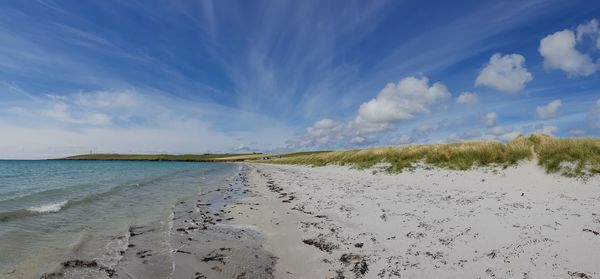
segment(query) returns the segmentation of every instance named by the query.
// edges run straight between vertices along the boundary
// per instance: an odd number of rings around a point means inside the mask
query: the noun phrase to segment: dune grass
[[[530,146],[521,141],[508,144],[503,144],[495,142],[475,142],[433,145],[415,145],[403,147],[382,147],[357,150],[337,151],[269,160],[274,163],[297,164],[320,166],[331,164],[351,166],[360,169],[370,168],[378,164],[385,165],[384,169],[389,172],[400,172],[407,168],[413,168],[417,162],[424,162],[430,165],[453,169],[464,170],[475,166],[498,165],[511,165],[531,155]]]
[[[381,147],[364,149],[336,151],[268,160],[272,163],[289,164],[299,164],[315,166],[322,166],[330,164],[348,166],[360,169],[367,169],[378,165],[388,172],[401,172],[406,169],[414,168],[419,162],[431,166],[460,170],[484,166],[498,166],[505,167],[517,164],[521,160],[533,159],[537,157],[539,164],[549,172],[562,172],[566,175],[600,174],[600,140],[596,138],[568,139],[558,139],[543,135],[532,135],[528,137],[520,136],[505,144],[497,142],[471,142],[429,145],[415,145],[400,147]],[[570,170],[567,165],[577,165],[574,169]]]
[[[600,139],[596,138],[560,139],[542,135],[536,135],[529,138],[532,143],[537,156],[539,165],[543,166],[548,172],[561,172],[563,175],[570,176],[595,175],[600,173]]]

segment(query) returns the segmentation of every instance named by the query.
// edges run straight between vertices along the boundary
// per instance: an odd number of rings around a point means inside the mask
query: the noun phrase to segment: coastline
[[[114,278],[119,275],[129,277],[119,273],[132,265],[132,259],[148,260],[143,269],[154,270],[157,276],[167,270],[167,276],[172,270],[172,247],[169,234],[173,231],[175,212],[196,209],[195,198],[217,188],[221,188],[239,173],[238,165],[228,164],[131,162],[105,162],[83,163],[62,161],[8,162],[6,170],[19,170],[25,165],[35,172],[39,169],[54,171],[59,179],[49,180],[33,180],[30,191],[10,192],[3,198],[1,211],[11,218],[0,219],[0,247],[3,252],[0,256],[0,278]],[[14,216],[13,212],[35,211],[24,216]],[[20,173],[12,179],[16,182],[29,173]],[[137,247],[154,251],[137,254]],[[55,206],[54,200],[64,201]],[[9,185],[19,185],[8,180]]]
[[[592,278],[600,276],[599,256],[580,252],[600,250],[600,178],[578,179],[547,173],[531,161],[503,169],[490,167],[461,171],[436,168],[418,168],[398,174],[393,174],[335,166],[316,167],[254,163],[235,163],[235,168],[227,178],[213,181],[195,195],[176,203],[168,220],[131,227],[127,236],[114,238],[116,256],[112,265],[100,260],[101,255],[91,259],[75,258],[65,262],[56,271],[43,274],[42,278],[358,278],[473,278]]]
[[[126,235],[113,237],[118,244],[113,250],[115,254],[107,262],[102,252],[87,258],[75,257],[63,262],[55,270],[42,274],[41,278],[205,278],[221,277],[225,274],[246,274],[252,278],[267,278],[272,268],[274,261],[271,255],[262,250],[262,237],[252,227],[235,225],[228,222],[234,218],[225,217],[227,207],[248,194],[248,190],[242,188],[246,185],[243,166],[237,166],[226,178],[220,179],[216,178],[211,181],[196,195],[180,200],[173,205],[172,212],[167,220],[160,220],[137,226],[130,227]]]

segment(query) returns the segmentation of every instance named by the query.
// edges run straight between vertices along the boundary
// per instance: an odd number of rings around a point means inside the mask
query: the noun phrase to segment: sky
[[[257,152],[361,148],[371,146],[487,140],[506,142],[520,134],[543,133],[559,137],[600,136],[600,2],[596,1],[284,1],[134,1],[0,1],[0,159],[53,158],[82,153],[178,153]]]

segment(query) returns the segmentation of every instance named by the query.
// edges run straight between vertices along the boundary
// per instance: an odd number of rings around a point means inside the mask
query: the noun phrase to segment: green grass
[[[278,153],[272,154],[243,153],[241,154],[185,154],[181,155],[159,154],[88,154],[72,156],[63,158],[65,160],[121,160],[144,161],[201,161],[199,162],[208,161],[212,162],[225,161],[242,161],[261,160],[264,156],[273,157],[285,158],[287,157],[321,153],[326,151],[312,151],[310,152]]]
[[[224,160],[235,157],[246,156],[256,156],[256,154],[186,154],[180,155],[158,154],[86,154],[84,155],[79,155],[63,158],[67,160],[123,160],[146,161],[205,161]]]
[[[360,169],[367,169],[381,163],[386,172],[401,172],[406,169],[414,168],[417,163],[424,163],[431,166],[462,170],[483,166],[497,166],[506,167],[514,165],[523,160],[537,158],[539,165],[543,167],[549,172],[561,172],[566,175],[573,175],[577,176],[600,173],[600,140],[596,138],[568,139],[558,139],[543,135],[532,135],[528,137],[520,136],[508,143],[504,144],[496,142],[472,142],[431,145],[416,145],[400,147],[382,147],[309,154],[270,160],[267,162],[285,164],[299,164],[315,166],[322,166],[330,164],[348,166]],[[575,165],[573,169],[568,169],[565,165]]]
[[[399,172],[413,168],[420,163],[430,166],[461,170],[484,166],[495,166],[506,167],[514,165],[523,160],[537,159],[539,165],[546,169],[550,173],[559,172],[564,175],[571,176],[580,176],[600,174],[600,139],[594,138],[561,139],[543,135],[532,135],[528,137],[520,136],[505,144],[497,142],[470,142],[447,144],[425,145],[415,145],[400,147],[380,147],[364,149],[337,151],[321,151],[263,154],[207,154],[197,155],[193,154],[177,155],[159,154],[155,155],[133,154],[94,154],[73,156],[65,158],[71,160],[133,160],[162,161],[208,161],[212,162],[243,161],[262,162],[284,164],[298,164],[315,166],[334,165],[348,166],[359,169],[368,169],[380,164],[385,172]],[[268,160],[262,159],[269,156]]]
[[[530,156],[530,147],[522,142],[516,142],[509,144],[504,144],[493,142],[474,142],[470,143],[461,143],[438,145],[415,145],[403,147],[382,147],[357,150],[337,151],[269,160],[270,162],[288,164],[302,164],[316,166],[321,166],[331,164],[350,166],[360,169],[370,168],[380,163],[384,163],[386,172],[400,172],[405,169],[414,167],[417,162],[424,162],[430,165],[460,170],[464,170],[476,166],[483,166],[492,164],[501,165],[510,165]]]
[[[600,139],[596,138],[566,139],[559,139],[541,135],[537,135],[529,137],[532,143],[540,165],[544,167],[549,172],[562,172],[563,175],[570,176],[594,175],[600,173]]]

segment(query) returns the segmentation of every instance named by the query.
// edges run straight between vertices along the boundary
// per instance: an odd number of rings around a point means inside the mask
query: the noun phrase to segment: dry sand
[[[246,164],[247,189],[254,194],[228,207],[227,215],[235,218],[232,222],[249,226],[264,236],[262,247],[276,258],[273,273],[274,278],[574,278],[600,278],[600,179],[593,178],[586,181],[547,174],[532,162],[526,162],[517,167],[505,169],[481,169],[466,171],[421,168],[414,171],[391,175],[331,166],[314,168],[302,166]]]

